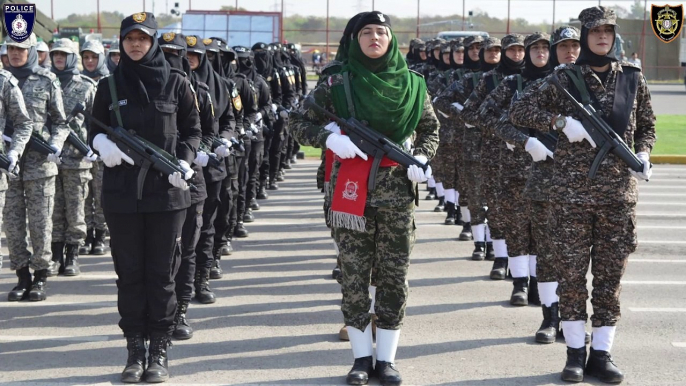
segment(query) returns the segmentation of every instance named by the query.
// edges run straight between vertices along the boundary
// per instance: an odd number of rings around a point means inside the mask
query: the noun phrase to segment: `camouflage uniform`
[[[594,314],[591,318],[594,327],[614,326],[620,318],[619,300],[620,284],[629,256],[637,247],[635,207],[638,197],[637,181],[630,174],[627,166],[615,155],[609,154],[602,162],[595,179],[586,177],[597,152],[586,141],[570,143],[563,135],[556,146],[551,187],[548,192],[551,205],[548,217],[551,241],[559,274],[559,289],[562,319],[566,321],[587,320],[586,305],[588,294],[586,287],[586,272],[592,259]],[[556,113],[580,119],[573,107],[553,85],[543,84],[540,88],[526,94],[510,108],[510,118],[514,124],[534,128],[543,132],[552,131],[551,124]],[[645,77],[639,76],[636,97],[632,104],[628,126],[622,136],[625,142],[637,152],[650,152],[655,142],[654,116]],[[628,64],[613,62],[603,84],[588,65],[580,65],[581,73],[589,91],[597,100],[597,110],[605,116],[611,116],[618,73],[626,71]],[[575,65],[561,65],[555,71],[561,84],[569,90],[572,83],[566,71],[575,71]]]
[[[13,125],[14,129],[12,136],[12,141],[9,149],[5,149],[5,140],[0,144],[3,154],[7,154],[11,150],[17,151],[19,158],[24,151],[31,134],[31,119],[26,108],[20,88],[18,86],[18,81],[9,71],[0,69],[0,111],[0,135],[2,134],[8,121]],[[0,173],[0,227],[3,220],[2,213],[5,206],[5,197],[8,186],[7,178],[5,173]]]
[[[46,156],[29,148],[23,155],[20,161],[21,172],[18,180],[10,180],[6,198],[6,204],[4,212],[6,232],[12,270],[18,270],[28,265],[35,270],[48,269],[51,260],[52,218],[55,190],[55,177],[58,173],[57,165],[47,160]],[[40,135],[53,146],[62,148],[69,132],[65,122],[61,88],[58,78],[48,70],[42,68],[27,77],[21,89],[27,109],[32,121],[32,129],[34,134]],[[26,222],[27,216],[33,254],[28,250]],[[49,115],[52,122],[52,129],[45,125]]]
[[[377,286],[375,307],[378,328],[393,330],[401,329],[408,294],[407,273],[415,239],[414,202],[418,193],[416,184],[408,180],[406,168],[399,166],[378,169],[376,189],[368,194],[365,210],[366,227],[364,233],[341,228],[334,228],[334,237],[339,247],[342,273],[343,313],[346,325],[362,330],[372,321],[369,312],[371,301],[368,291],[373,264],[377,269]],[[302,109],[291,115],[291,127],[294,136],[301,144],[324,147],[329,132],[323,128],[330,120],[314,112]],[[433,157],[438,146],[438,130],[439,124],[427,94],[424,106],[424,112],[416,129],[415,154],[425,155],[429,160]],[[329,82],[323,82],[313,92],[316,103],[331,111],[335,111],[332,106]],[[332,172],[332,186],[335,186],[336,168]]]
[[[52,241],[74,245],[78,245],[82,243],[86,235],[85,209],[85,198],[88,194],[88,183],[91,179],[91,168],[94,163],[89,161],[70,144],[65,144],[61,156],[62,162],[59,166],[59,173],[56,180],[55,202],[52,219],[53,223]],[[63,89],[63,103],[65,111],[70,111],[79,103],[84,104],[86,111],[91,111],[96,89],[95,82],[84,75],[76,75]],[[70,125],[71,129],[87,144],[87,130],[83,114],[78,114]]]

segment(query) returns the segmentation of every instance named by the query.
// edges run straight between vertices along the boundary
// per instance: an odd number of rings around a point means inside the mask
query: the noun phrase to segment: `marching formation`
[[[546,345],[563,336],[568,349],[562,380],[581,383],[588,374],[608,383],[622,383],[624,376],[610,355],[620,315],[620,282],[630,254],[636,250],[637,183],[651,177],[650,153],[655,142],[655,121],[648,89],[640,68],[615,58],[616,16],[613,10],[597,5],[578,14],[581,27],[561,26],[552,33],[508,34],[503,39],[476,34],[450,41],[413,39],[404,58],[387,15],[377,11],[359,13],[347,23],[335,60],[323,67],[316,88],[308,93],[305,67],[294,44],[265,43],[231,47],[221,38],[165,33],[158,36],[154,15],[140,12],[122,20],[119,41],[106,52],[100,43],[90,40],[80,49],[83,71],[79,71],[77,49],[69,39],[57,39],[42,57],[34,35],[22,42],[7,40],[1,54],[6,70],[0,70],[0,113],[5,150],[0,156],[0,198],[12,269],[19,281],[8,295],[8,301],[47,299],[47,277],[80,275],[79,255],[104,253],[107,232],[117,278],[119,321],[129,352],[121,381],[165,382],[169,377],[167,350],[172,339],[192,339],[193,330],[185,316],[192,298],[206,305],[217,301],[209,280],[222,278],[221,257],[233,253],[232,238],[250,236],[246,228],[270,190],[277,190],[301,144],[323,149],[317,184],[325,194],[323,209],[338,257],[333,273],[341,287],[344,326],[338,335],[351,343],[354,362],[345,382],[358,386],[377,376],[382,386],[403,384],[395,360],[409,294],[407,277],[415,238],[414,212],[419,199],[418,183],[428,182],[428,200],[439,199],[435,211],[448,213],[443,223],[456,228],[456,240],[474,242],[473,261],[493,261],[487,273],[492,280],[512,279],[512,306],[540,305],[543,316],[535,341]],[[587,331],[587,270],[593,273],[591,332]]]

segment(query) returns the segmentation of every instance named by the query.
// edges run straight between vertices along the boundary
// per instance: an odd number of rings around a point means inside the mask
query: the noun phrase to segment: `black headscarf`
[[[52,56],[55,51],[50,53],[52,65],[51,66],[51,71],[58,77],[63,88],[70,82],[72,78],[80,73],[80,72],[77,66],[78,60],[77,56],[73,53],[66,53],[67,57],[64,69],[59,71],[55,66]]]
[[[480,68],[481,64],[481,60],[482,54],[480,53],[484,50],[483,49],[479,51],[479,56],[480,60],[478,61],[474,61],[470,58],[468,53],[469,49],[470,48],[465,46],[464,59],[464,61],[463,66],[468,70],[474,71],[478,71]],[[474,43],[477,44],[479,43]]]
[[[191,71],[192,75],[196,82],[201,82],[206,84],[213,99],[213,104],[216,106],[228,106],[229,102],[229,96],[227,92],[225,83],[220,74],[217,73],[212,67],[208,59],[206,54],[195,53],[199,55],[199,65],[195,70]]]
[[[19,67],[14,67],[10,65],[7,69],[19,80],[19,86],[22,87],[26,79],[29,76],[37,72],[40,68],[38,56],[36,46],[31,46],[28,50],[28,57],[27,61],[23,66]]]
[[[273,63],[274,67],[278,70],[282,69],[285,65],[282,57],[280,48],[276,47],[275,51],[273,51],[273,56],[272,54],[273,59]]]
[[[238,69],[239,73],[246,75],[246,77],[254,82],[257,80],[258,75],[255,69],[254,63],[252,57],[239,57],[237,59],[238,65]]]
[[[271,77],[273,69],[273,60],[271,57],[271,53],[265,49],[257,52],[254,52],[254,56],[255,66],[258,73],[266,78]]]
[[[165,52],[164,53],[165,58],[172,68],[180,70],[190,76],[191,72],[190,68],[190,64],[186,56],[185,50],[179,50],[177,54]]]
[[[514,61],[507,57],[506,53],[506,49],[501,49],[501,59],[498,65],[498,70],[502,73],[506,75],[521,74],[524,69],[525,65],[525,60],[518,61]]]
[[[168,81],[170,74],[170,65],[165,59],[164,54],[156,39],[153,35],[151,47],[144,57],[138,61],[134,61],[126,52],[126,50],[120,50],[121,57],[120,62],[115,72],[118,83],[116,87],[127,90],[127,95],[133,98],[140,103],[146,105],[153,99],[161,94],[162,90]],[[120,36],[122,42],[125,36]]]
[[[614,37],[612,42],[610,51],[605,56],[598,55],[592,52],[589,47],[588,42],[589,29],[582,25],[581,31],[580,48],[580,54],[576,62],[577,65],[587,64],[594,67],[602,67],[613,62],[619,61],[615,54],[614,44],[616,39],[616,31],[613,25]]]
[[[543,78],[550,74],[552,70],[550,58],[552,54],[553,49],[551,49],[549,54],[549,58],[546,64],[542,67],[538,67],[533,64],[531,60],[530,50],[533,44],[525,48],[526,55],[524,60],[525,64],[522,74],[523,77],[529,80],[534,80],[538,79]]]
[[[487,63],[484,56],[485,52],[485,46],[482,46],[479,52],[479,65],[480,71],[485,72],[489,71],[495,68],[499,65],[499,63],[493,64]]]

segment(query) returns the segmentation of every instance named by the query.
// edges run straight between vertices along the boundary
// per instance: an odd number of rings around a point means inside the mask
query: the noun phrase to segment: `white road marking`
[[[686,281],[624,281],[624,280],[620,283],[623,285],[686,285]]]
[[[39,335],[35,336],[20,336],[17,335],[13,336],[0,336],[0,341],[10,342],[23,341],[42,341],[49,340],[64,341],[87,342],[101,342],[110,340],[110,336],[106,335],[80,336],[43,336]],[[117,339],[121,339],[118,336]]]
[[[672,342],[672,344],[674,347],[681,348],[686,348],[686,342]]]
[[[686,308],[651,308],[633,307],[629,307],[629,310],[633,312],[651,312],[673,313],[682,313],[686,312]]]
[[[686,259],[682,260],[678,260],[658,259],[634,259],[630,258],[629,262],[634,263],[634,262],[649,263],[686,263]]]

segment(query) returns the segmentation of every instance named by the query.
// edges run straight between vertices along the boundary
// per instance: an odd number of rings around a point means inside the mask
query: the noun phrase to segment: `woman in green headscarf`
[[[368,190],[366,186],[373,160],[355,146],[336,124],[312,109],[303,109],[291,115],[290,127],[295,138],[302,144],[324,146],[336,154],[332,180],[334,188],[331,211],[332,224],[342,267],[342,309],[355,359],[354,365],[347,377],[348,384],[366,384],[370,375],[377,374],[382,385],[400,385],[402,380],[394,364],[394,360],[408,297],[407,274],[415,236],[414,210],[417,194],[417,183],[430,178],[430,168],[425,172],[416,166],[404,167],[384,158],[376,176],[376,189]],[[431,106],[423,77],[409,70],[391,30],[389,17],[379,12],[369,12],[360,18],[351,34],[347,61],[340,72],[331,76],[313,91],[314,102],[342,118],[353,116],[374,130],[401,144],[413,137],[414,157],[425,163],[434,156],[438,143],[438,121]],[[374,308],[377,318],[376,343],[376,372],[372,360],[372,335],[369,312],[371,301],[368,291],[372,266],[376,267],[376,300]]]

